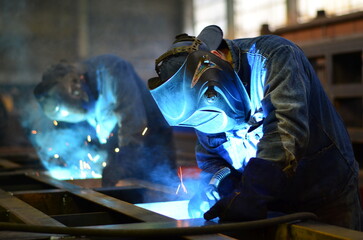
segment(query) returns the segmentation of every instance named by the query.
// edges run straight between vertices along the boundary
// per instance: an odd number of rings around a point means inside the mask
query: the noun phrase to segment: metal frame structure
[[[80,228],[89,228],[102,230],[107,229],[137,229],[141,231],[147,229],[156,232],[161,229],[179,229],[187,233],[188,228],[200,228],[213,225],[221,227],[224,223],[207,222],[202,219],[176,220],[142,208],[135,205],[147,199],[153,201],[163,201],[175,192],[168,188],[136,180],[123,181],[122,186],[114,188],[101,188],[99,180],[91,179],[68,181],[55,179],[49,176],[41,169],[29,169],[17,161],[10,160],[0,156],[0,229],[2,223],[17,223],[29,226],[36,226]],[[179,236],[173,239],[290,239],[363,239],[363,233],[343,228],[320,223],[308,220],[271,225],[264,227],[218,232],[213,231],[209,233],[187,236]],[[12,230],[7,232],[3,229],[0,233],[0,239],[52,239],[56,238],[69,239],[103,239],[105,238],[49,233],[26,233]],[[129,239],[133,237],[114,237],[110,239]]]

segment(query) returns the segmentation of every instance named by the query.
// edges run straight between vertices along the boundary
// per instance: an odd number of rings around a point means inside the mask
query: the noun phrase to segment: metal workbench
[[[260,228],[248,229],[244,228],[218,232],[213,231],[213,226],[224,226],[220,223],[201,219],[190,219],[178,220],[138,206],[135,204],[149,202],[160,202],[171,199],[178,200],[183,200],[183,196],[175,196],[175,190],[141,181],[132,179],[123,181],[118,187],[108,188],[101,188],[99,179],[69,180],[57,180],[47,175],[42,168],[27,167],[12,159],[1,157],[0,162],[0,224],[20,224],[26,226],[43,227],[88,229],[103,231],[109,229],[145,232],[145,235],[138,238],[146,239],[267,239],[289,239],[293,240],[322,239],[363,239],[363,233],[310,220],[289,222]],[[107,237],[100,235],[91,235],[56,233],[52,232],[44,233],[36,232],[32,233],[6,229],[8,230],[0,230],[0,239],[130,239],[134,239],[134,235],[111,235]],[[174,237],[147,235],[147,229],[152,233],[164,231],[166,229],[179,229],[181,233]],[[204,234],[188,235],[188,229],[206,229]]]

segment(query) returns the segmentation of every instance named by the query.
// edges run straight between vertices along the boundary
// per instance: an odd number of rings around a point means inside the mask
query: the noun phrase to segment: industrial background
[[[352,140],[356,158],[363,170],[363,0],[312,1],[290,0],[241,1],[233,0],[102,0],[0,0],[0,95],[1,99],[0,118],[0,194],[5,197],[0,198],[0,222],[30,222],[41,223],[41,219],[51,219],[44,222],[51,226],[79,226],[80,212],[86,212],[90,209],[97,208],[97,214],[91,218],[108,219],[95,225],[131,223],[130,216],[139,215],[139,210],[130,210],[126,217],[113,213],[99,214],[106,211],[101,207],[94,206],[103,204],[101,198],[109,196],[133,203],[137,202],[140,195],[147,193],[157,201],[160,197],[159,193],[151,191],[149,186],[137,184],[121,191],[96,190],[100,187],[97,180],[80,181],[71,186],[68,182],[59,181],[43,176],[23,174],[23,170],[42,169],[42,165],[29,139],[32,131],[23,126],[30,112],[38,112],[32,93],[34,87],[40,80],[43,71],[52,64],[62,59],[76,61],[101,54],[109,53],[118,55],[132,63],[136,71],[145,82],[155,75],[154,60],[168,48],[175,35],[184,32],[196,35],[205,25],[216,24],[222,27],[226,38],[236,38],[256,36],[262,34],[276,34],[292,40],[302,48],[313,65],[329,96],[344,120]],[[176,142],[178,166],[184,167],[186,177],[195,178],[198,173],[194,158],[195,135],[192,130],[178,128],[173,130]],[[166,220],[162,217],[143,212],[137,222],[149,222]],[[21,211],[9,215],[9,210],[19,205],[8,204],[10,199],[16,204],[22,205],[25,201],[27,207],[23,207],[26,218],[17,216]],[[78,190],[84,187],[93,188],[87,197]],[[58,205],[59,201],[69,201],[69,205],[63,204],[68,210],[59,210]],[[25,239],[24,235],[13,235],[9,233],[9,239]],[[40,235],[33,235],[26,239],[43,239]],[[111,210],[118,212],[124,209],[118,205]],[[82,201],[84,209],[77,209]],[[18,194],[6,195],[14,190]],[[51,199],[57,203],[47,203]],[[89,225],[96,224],[90,220]],[[86,203],[89,199],[93,204]],[[57,208],[59,212],[50,209]]]

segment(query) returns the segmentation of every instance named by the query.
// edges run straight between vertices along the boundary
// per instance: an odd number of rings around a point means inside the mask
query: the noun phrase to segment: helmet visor
[[[250,101],[246,91],[241,81],[229,63],[207,51],[199,50],[189,54],[182,65],[175,74],[165,81],[155,78],[149,80],[150,91],[155,100],[168,123],[172,126],[186,126],[198,128],[200,126],[212,121],[221,122],[232,118],[234,122],[245,122],[250,110]]]

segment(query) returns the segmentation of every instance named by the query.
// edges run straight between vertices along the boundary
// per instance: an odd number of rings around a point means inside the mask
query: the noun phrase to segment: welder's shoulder
[[[270,46],[273,48],[275,48],[281,46],[296,46],[296,44],[289,40],[280,36],[276,35],[261,35],[263,36],[256,37],[256,43],[260,45]]]
[[[278,48],[288,46],[293,48],[297,48],[297,45],[295,44],[291,41],[280,36],[274,35],[262,35],[264,36],[260,36],[252,38],[247,38],[237,39],[233,40],[233,44],[237,45],[239,49],[240,49],[245,52],[257,51],[261,54],[268,56]]]
[[[101,63],[106,65],[109,64],[121,63],[122,64],[129,64],[126,60],[116,55],[112,54],[101,54],[103,55],[98,55],[90,58],[85,61],[89,62],[96,63],[102,64]]]

